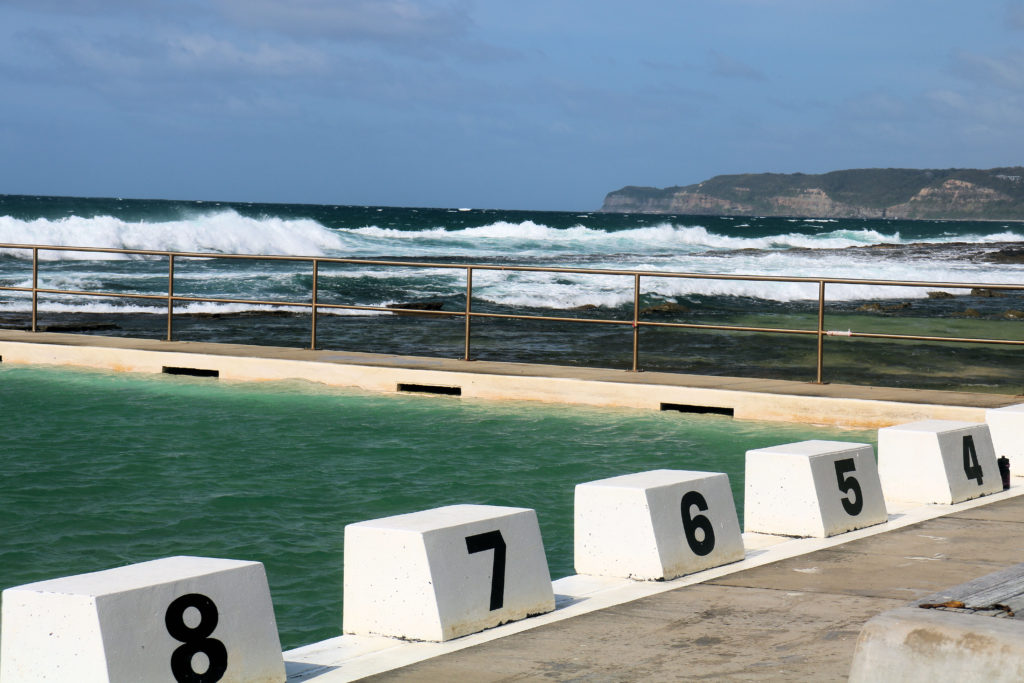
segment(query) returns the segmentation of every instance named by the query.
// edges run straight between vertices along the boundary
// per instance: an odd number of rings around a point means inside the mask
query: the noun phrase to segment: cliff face
[[[793,174],[756,174],[719,176],[695,185],[668,188],[626,187],[608,194],[601,210],[606,212],[711,215],[750,215],[837,218],[975,219],[1024,220],[1024,166],[986,170],[957,169],[941,170],[874,169],[840,171],[819,175]]]

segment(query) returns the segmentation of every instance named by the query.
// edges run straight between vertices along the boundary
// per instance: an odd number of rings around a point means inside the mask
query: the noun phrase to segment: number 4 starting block
[[[931,420],[883,428],[878,431],[878,466],[882,484],[887,498],[912,502],[950,504],[1002,491],[1002,484],[989,427],[983,423]]]

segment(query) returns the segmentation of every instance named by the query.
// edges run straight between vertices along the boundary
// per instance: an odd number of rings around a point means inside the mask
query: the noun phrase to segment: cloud
[[[711,70],[714,75],[726,78],[755,81],[762,81],[767,80],[767,76],[759,70],[728,55],[723,54],[715,50],[711,50],[710,57],[712,62],[711,66]]]
[[[266,0],[216,0],[216,6],[228,17],[239,24],[303,38],[351,39],[377,41],[401,41],[418,40],[432,43],[464,36],[471,28],[470,7],[466,1],[433,2],[421,0]]]
[[[1020,30],[1024,30],[1024,2],[1017,1],[1008,3],[1007,7],[1006,18],[1007,26],[1011,29]]]
[[[41,12],[80,16],[110,15],[126,10],[135,11],[153,9],[159,7],[157,0],[0,0],[0,7],[5,6],[16,7],[35,12]]]
[[[175,33],[145,37],[127,34],[84,37],[35,31],[22,32],[19,37],[38,54],[61,68],[48,71],[62,76],[72,73],[105,79],[129,79],[150,80],[155,85],[167,79],[177,79],[184,75],[212,77],[229,76],[286,77],[323,73],[328,67],[328,60],[321,51],[305,46],[259,42],[247,45],[201,33]]]
[[[321,51],[298,45],[273,45],[265,43],[244,47],[229,41],[204,34],[183,34],[166,39],[158,48],[157,59],[183,69],[206,72],[213,71],[224,71],[234,73],[247,73],[260,76],[283,77],[324,72],[328,67],[328,58]]]
[[[1000,56],[996,57],[965,52],[959,52],[954,55],[954,71],[962,77],[978,85],[990,85],[1014,91],[1024,91],[1024,51],[1015,50],[1006,52]]]

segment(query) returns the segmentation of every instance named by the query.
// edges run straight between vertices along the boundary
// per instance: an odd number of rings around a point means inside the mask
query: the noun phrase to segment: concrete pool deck
[[[862,625],[875,616],[956,585],[1018,564],[1024,556],[1024,487],[1019,482],[1013,489],[967,509],[870,536],[843,535],[852,540],[642,598],[449,653],[364,679],[371,681],[474,681],[482,683],[505,681],[640,681],[725,680],[846,681]],[[318,676],[289,678],[327,683],[343,679],[341,666],[335,672],[325,668]],[[886,680],[885,672],[878,672],[878,680]]]
[[[927,419],[983,421],[985,410],[1020,403],[1022,396],[834,384],[817,384],[801,381],[695,375],[501,362],[448,359],[248,345],[122,338],[91,335],[0,330],[0,359],[6,363],[66,365],[121,371],[161,373],[166,367],[217,373],[220,378],[239,381],[301,380],[392,393],[403,387],[424,391],[456,392],[464,398],[541,401],[582,405],[626,407],[657,410],[674,406],[685,410],[723,412],[738,418],[813,423],[849,427],[874,428]]]

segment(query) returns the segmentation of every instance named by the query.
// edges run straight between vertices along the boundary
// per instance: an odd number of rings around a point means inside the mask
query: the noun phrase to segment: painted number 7
[[[472,554],[488,550],[494,550],[489,610],[493,611],[502,608],[505,579],[506,557],[506,545],[499,530],[469,536],[465,538],[468,553]]]
[[[857,470],[853,457],[834,461],[835,469],[839,490],[852,496],[840,498],[844,510],[851,516],[859,515],[863,507],[863,499],[861,487],[857,479],[849,474]]]

